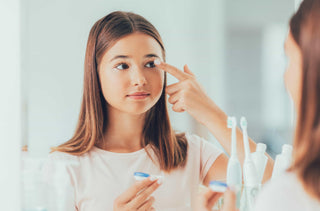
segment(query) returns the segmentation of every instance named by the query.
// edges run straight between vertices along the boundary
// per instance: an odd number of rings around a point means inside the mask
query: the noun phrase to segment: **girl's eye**
[[[146,64],[147,69],[148,68],[152,68],[156,67],[154,63],[154,61],[152,61]]]
[[[123,63],[116,65],[116,68],[120,70],[124,70],[129,68],[129,66],[127,64]]]

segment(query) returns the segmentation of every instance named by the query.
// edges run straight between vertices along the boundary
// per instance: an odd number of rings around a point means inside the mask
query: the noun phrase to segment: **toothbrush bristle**
[[[245,117],[241,117],[240,124],[242,128],[247,127],[247,121]]]
[[[236,127],[236,118],[234,117],[228,117],[227,124],[228,128],[231,128]]]

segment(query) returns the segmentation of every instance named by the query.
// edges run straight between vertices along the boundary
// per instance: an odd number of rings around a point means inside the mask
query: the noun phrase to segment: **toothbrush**
[[[235,187],[237,192],[237,208],[239,208],[240,204],[240,193],[242,182],[242,175],[240,162],[239,162],[237,154],[236,135],[236,118],[234,117],[228,117],[227,124],[228,128],[232,128],[231,143],[231,156],[230,156],[227,168],[227,185]]]
[[[249,144],[247,130],[247,121],[245,117],[241,117],[240,121],[240,125],[243,132],[243,139],[245,151],[245,158],[249,158],[247,159],[251,160],[251,158]]]
[[[259,190],[259,182],[258,180],[256,168],[251,156],[247,131],[247,121],[245,117],[241,117],[240,121],[240,125],[243,133],[243,139],[245,151],[245,158],[243,168],[244,180],[246,195],[247,203],[249,210],[252,208],[254,201],[255,197]]]
[[[244,169],[244,179],[245,184],[254,185],[258,184],[256,167],[255,166],[253,160],[251,159],[251,155],[249,145],[249,143],[247,131],[247,121],[245,117],[241,117],[240,121],[240,125],[243,132],[243,139],[245,152]]]
[[[237,123],[236,122],[236,118],[234,117],[228,117],[228,128],[231,128],[232,129],[231,142],[232,140],[231,151],[231,157],[232,155],[235,156],[237,159],[237,150],[236,131],[236,127]]]

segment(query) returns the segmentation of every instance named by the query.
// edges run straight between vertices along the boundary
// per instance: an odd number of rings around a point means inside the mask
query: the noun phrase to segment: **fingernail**
[[[160,65],[161,63],[160,59],[155,59],[154,62],[155,65]]]

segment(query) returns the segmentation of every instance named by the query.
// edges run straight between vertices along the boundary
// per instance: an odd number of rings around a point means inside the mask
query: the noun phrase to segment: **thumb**
[[[189,74],[193,76],[195,76],[193,72],[191,72],[191,71],[187,65],[184,65],[184,72]]]
[[[232,190],[227,190],[224,195],[224,206],[222,210],[223,211],[236,211],[236,196],[235,192],[231,191]]]

